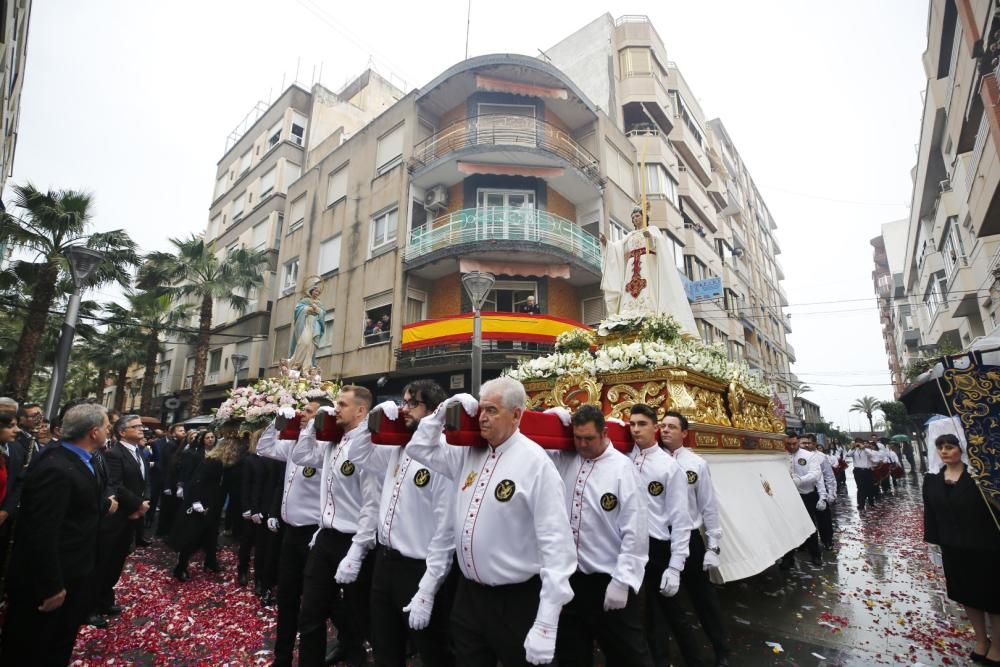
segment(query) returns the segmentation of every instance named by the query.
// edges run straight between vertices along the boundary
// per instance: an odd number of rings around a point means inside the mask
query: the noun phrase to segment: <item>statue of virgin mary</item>
[[[305,279],[304,292],[294,309],[292,332],[289,351],[289,367],[303,370],[316,366],[316,353],[325,331],[325,309],[319,300],[322,290],[322,279],[318,276],[310,276]]]

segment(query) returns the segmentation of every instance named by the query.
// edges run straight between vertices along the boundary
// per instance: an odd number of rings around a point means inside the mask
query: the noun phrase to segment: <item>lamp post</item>
[[[103,253],[81,246],[71,246],[65,250],[64,255],[68,261],[74,285],[74,291],[69,300],[61,333],[44,413],[50,421],[56,420],[60,396],[64,385],[69,358],[75,335],[82,292],[85,287],[84,283],[93,273],[104,259]]]
[[[136,396],[140,393],[143,382],[142,377],[132,382],[126,384],[131,396],[131,401],[129,410],[133,412],[135,411],[135,404]]]
[[[461,281],[472,303],[474,316],[473,325],[471,384],[471,394],[478,399],[482,378],[482,339],[481,316],[480,310],[489,291],[495,283],[495,277],[492,273],[476,271],[472,271],[463,275]]]
[[[236,390],[238,388],[239,374],[243,368],[243,366],[248,360],[248,355],[237,353],[233,353],[230,357],[234,372],[234,377],[232,390]]]

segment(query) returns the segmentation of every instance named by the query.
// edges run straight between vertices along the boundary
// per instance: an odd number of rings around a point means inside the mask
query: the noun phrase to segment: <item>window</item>
[[[678,271],[684,271],[685,266],[684,261],[684,245],[679,241],[669,232],[664,232],[665,239],[672,251],[674,264]]]
[[[226,192],[228,184],[228,172],[217,179],[215,187],[213,199],[217,199],[223,195]]]
[[[234,199],[231,208],[231,217],[234,222],[240,219],[244,213],[246,198],[246,192],[243,192]]]
[[[268,223],[265,221],[254,226],[252,230],[252,248],[255,250],[261,250],[266,247],[268,236]]]
[[[280,140],[282,125],[282,121],[279,120],[268,132],[267,146],[269,150],[279,144]]]
[[[274,345],[272,357],[272,363],[276,364],[289,356],[290,324],[274,330]]]
[[[744,345],[735,341],[728,341],[728,356],[730,361],[737,363],[744,361]]]
[[[251,166],[252,154],[252,150],[247,150],[241,157],[238,171],[240,178],[249,171]]]
[[[367,346],[389,341],[391,334],[392,300],[392,292],[387,292],[381,295],[370,297],[365,300],[365,318],[363,324],[363,344]]]
[[[624,78],[631,76],[642,75],[648,75],[653,73],[655,66],[650,48],[636,47],[621,49],[620,54],[621,77]]]
[[[256,287],[251,287],[246,290],[247,305],[246,312],[254,312],[257,310],[258,302],[258,291]]]
[[[338,235],[320,243],[318,272],[320,276],[338,269],[341,252],[341,236]]]
[[[376,172],[378,176],[388,171],[401,162],[403,147],[403,133],[404,125],[400,124],[378,139],[376,154]]]
[[[328,351],[332,347],[333,337],[334,312],[332,309],[327,312],[324,322],[325,327],[323,335],[319,343],[319,349]]]
[[[425,307],[427,295],[424,291],[408,288],[407,293],[405,313],[405,323],[408,324],[421,321],[425,319]]]
[[[957,216],[953,216],[948,219],[941,251],[943,256],[947,277],[950,280],[957,268],[967,265],[964,248],[959,227],[957,224]]]
[[[235,242],[226,248],[226,258],[230,255],[239,250],[240,246],[239,242]]]
[[[684,255],[684,271],[689,280],[693,281],[706,279],[712,277],[705,263],[696,257],[689,255]]]
[[[277,167],[273,167],[260,177],[260,199],[262,199],[271,193],[274,189],[276,182]]]
[[[675,116],[680,117],[693,136],[698,145],[703,147],[704,143],[704,133],[688,108],[678,90],[673,90],[669,92],[673,99],[675,108]]]
[[[299,146],[305,146],[305,133],[307,121],[305,116],[293,110],[291,132],[291,140]]]
[[[677,184],[662,164],[654,163],[650,163],[646,165],[646,191],[647,195],[652,195],[661,196],[672,202],[675,206],[679,207],[676,188]]]
[[[294,291],[298,282],[299,266],[299,259],[296,258],[285,263],[283,267],[282,276],[282,295],[286,295]]]
[[[370,249],[373,251],[394,242],[396,238],[398,209],[394,209],[385,213],[379,215],[372,219]]]
[[[619,185],[625,192],[631,195],[634,189],[634,181],[632,164],[624,154],[611,144],[607,142],[606,149],[607,173],[609,178]]]
[[[158,365],[157,374],[157,382],[163,382],[169,379],[170,372],[171,361],[163,361]]]
[[[696,324],[703,342],[710,345],[714,343],[714,328],[704,320],[700,319],[696,319]]]
[[[295,163],[286,161],[284,167],[282,188],[281,192],[286,193],[289,186],[297,180],[301,174],[301,166]]]
[[[536,107],[532,105],[492,104],[480,103],[477,107],[477,143],[511,145],[509,144],[524,145],[533,147],[537,145],[537,132],[535,119]]]
[[[209,356],[208,373],[215,373],[220,372],[222,360],[222,347],[211,351]]]
[[[603,296],[587,298],[582,301],[582,322],[589,325],[595,325],[605,318],[606,312]]]
[[[624,239],[628,232],[624,224],[613,218],[609,219],[609,241],[615,242]]]
[[[342,199],[346,197],[347,187],[347,177],[348,173],[346,165],[328,175],[326,206],[330,206]]]
[[[213,240],[221,231],[220,225],[222,221],[222,215],[215,215],[209,222],[206,232],[206,240]]]
[[[928,286],[925,292],[924,299],[924,303],[927,310],[928,320],[932,320],[941,306],[947,304],[947,280],[946,275],[943,271],[933,274],[928,281]]]
[[[288,231],[290,233],[300,228],[304,222],[305,212],[306,194],[301,195],[292,202],[290,206],[290,223]]]
[[[535,297],[537,304],[537,283],[530,281],[497,281],[492,289],[488,292],[481,311],[488,312],[518,312],[521,306],[526,304],[528,296]],[[539,304],[544,310],[544,304]]]

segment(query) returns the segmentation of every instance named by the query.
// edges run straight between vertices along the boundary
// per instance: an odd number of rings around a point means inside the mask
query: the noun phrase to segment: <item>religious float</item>
[[[788,457],[784,450],[785,422],[770,397],[771,391],[745,364],[730,362],[723,348],[707,345],[683,331],[679,321],[669,314],[615,315],[603,321],[596,330],[578,329],[563,333],[557,339],[555,353],[523,362],[506,373],[524,384],[528,397],[528,409],[542,410],[561,406],[572,411],[584,404],[597,405],[607,417],[628,421],[631,407],[641,402],[655,409],[661,418],[668,409],[685,415],[691,424],[686,443],[709,462],[723,530],[721,581],[738,580],[760,572],[806,539],[814,529],[788,473]]]

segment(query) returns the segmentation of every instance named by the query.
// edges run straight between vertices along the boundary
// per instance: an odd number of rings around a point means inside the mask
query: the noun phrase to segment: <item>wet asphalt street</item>
[[[858,517],[852,473],[848,471],[848,489],[841,489],[835,508],[835,550],[825,552],[823,567],[811,566],[807,552],[799,551],[795,569],[785,572],[774,566],[757,576],[720,587],[721,604],[731,636],[732,665],[848,665],[963,665],[972,646],[972,632],[960,608],[945,598],[943,574],[928,561],[922,535],[921,475],[908,474],[875,508]],[[706,642],[705,664],[713,664]],[[674,665],[683,664],[673,646]]]

